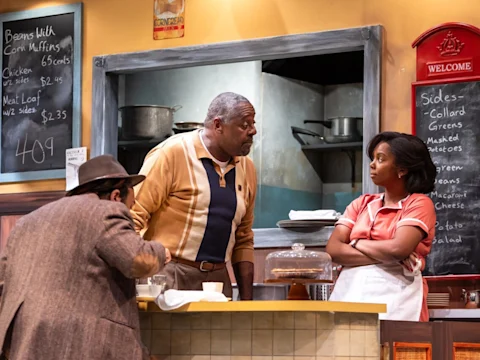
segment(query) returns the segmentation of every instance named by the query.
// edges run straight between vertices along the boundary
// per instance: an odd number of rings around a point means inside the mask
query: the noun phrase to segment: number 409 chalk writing
[[[23,151],[19,152],[20,142],[20,138],[17,143],[16,156],[22,156],[22,164],[25,164],[25,155],[30,154],[32,160],[37,164],[42,164],[46,158],[46,154],[45,149],[49,150],[50,154],[48,155],[53,156],[54,152],[53,137],[50,137],[46,139],[43,145],[38,139],[34,141],[31,149],[27,150],[28,135],[26,135],[23,144]],[[36,153],[38,154],[36,157]]]

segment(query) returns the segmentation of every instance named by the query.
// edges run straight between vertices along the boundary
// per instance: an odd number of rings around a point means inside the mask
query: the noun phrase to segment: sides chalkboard
[[[0,15],[1,33],[1,65],[2,73],[1,96],[1,123],[0,178],[1,182],[65,177],[65,149],[80,146],[80,116],[81,4],[75,4]]]
[[[415,103],[415,125],[416,135],[426,142],[437,169],[436,189],[430,195],[435,205],[437,217],[436,233],[431,252],[427,259],[425,275],[469,274],[480,274],[480,82],[456,82],[447,84],[431,85],[414,85]]]

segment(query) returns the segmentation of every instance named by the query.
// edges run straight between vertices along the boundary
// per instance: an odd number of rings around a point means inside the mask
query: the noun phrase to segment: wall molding
[[[0,194],[0,216],[11,215],[23,215],[33,211],[44,205],[64,197],[66,191],[45,191],[43,192],[20,193],[6,194]]]

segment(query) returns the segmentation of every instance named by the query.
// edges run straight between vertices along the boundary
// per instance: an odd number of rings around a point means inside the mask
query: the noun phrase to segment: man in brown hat
[[[93,158],[79,167],[79,185],[67,193],[66,197],[42,207],[20,219],[9,236],[7,248],[0,261],[0,349],[9,349],[9,356],[13,359],[37,359],[41,360],[64,359],[132,360],[148,358],[140,339],[138,311],[136,303],[135,278],[150,276],[158,272],[170,259],[170,254],[159,242],[145,241],[135,233],[129,209],[134,202],[133,186],[146,179],[141,175],[129,175],[121,165],[109,154]]]

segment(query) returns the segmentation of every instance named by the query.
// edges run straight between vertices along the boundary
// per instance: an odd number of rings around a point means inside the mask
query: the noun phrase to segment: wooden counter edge
[[[240,301],[218,302],[196,302],[187,304],[179,308],[164,312],[284,312],[337,312],[360,313],[386,313],[386,304],[380,304],[358,303],[326,301],[302,301],[286,300],[284,301]],[[155,303],[153,297],[137,297],[137,302],[141,311],[163,312]]]

